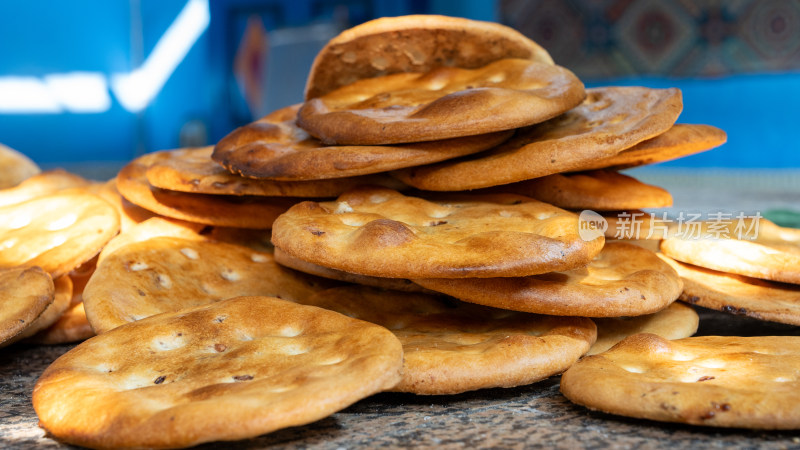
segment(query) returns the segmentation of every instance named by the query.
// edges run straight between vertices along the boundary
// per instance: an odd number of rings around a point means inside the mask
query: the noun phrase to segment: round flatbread
[[[410,15],[376,19],[346,30],[328,42],[315,58],[307,80],[305,95],[306,100],[320,96],[361,79],[402,72],[426,72],[441,66],[450,66],[470,69],[481,67],[498,59],[511,58],[527,59],[546,64],[553,64],[552,58],[542,47],[512,28],[500,24],[436,15]]]
[[[215,147],[212,158],[230,171],[248,177],[290,181],[309,180],[318,182],[325,179],[360,176],[455,158],[488,149],[500,144],[511,136],[511,130],[468,137],[403,145],[333,146],[322,143],[297,126],[295,121],[300,104],[276,111],[260,120],[237,129],[221,140]],[[328,184],[343,182],[331,180]]]
[[[0,189],[4,189],[13,187],[30,177],[40,173],[39,167],[25,155],[0,143]]]
[[[153,158],[149,155],[144,155],[132,161],[119,172],[117,179],[117,187],[121,195],[133,204],[166,217],[209,225],[262,229],[271,228],[274,219],[298,201],[292,198],[276,197],[238,196],[195,194],[159,189],[151,186],[146,180],[147,160]]]
[[[613,156],[593,161],[587,161],[579,170],[601,169],[605,168],[617,170],[673,160],[712,149],[721,145],[727,141],[727,135],[723,130],[709,125],[687,124],[675,124],[667,131],[655,137],[642,142]]]
[[[149,184],[157,188],[183,192],[222,195],[244,195],[290,197],[313,197],[318,198],[335,197],[350,189],[360,185],[376,185],[401,190],[406,185],[387,174],[379,174],[322,180],[300,181],[278,181],[248,178],[231,173],[210,158],[214,147],[190,148],[152,153],[152,164],[147,168],[146,175]]]
[[[435,292],[424,288],[408,279],[378,277],[356,274],[333,269],[310,263],[306,261],[293,257],[280,249],[276,247],[274,250],[275,261],[284,266],[306,273],[330,279],[377,288],[406,292],[428,293],[435,294]]]
[[[427,289],[447,294],[465,301],[504,309],[552,315],[598,317],[636,316],[657,312],[676,300],[682,291],[682,281],[673,269],[653,253],[641,247],[619,242],[607,242],[602,250],[588,265],[568,270],[524,277],[436,279],[411,279]]]
[[[54,300],[54,286],[51,277],[39,267],[24,268],[18,267],[9,269],[0,269],[0,330],[0,345],[12,339],[21,333],[35,321]]]
[[[678,273],[684,281],[684,290],[679,300],[704,307],[738,315],[744,315],[758,319],[795,325],[800,325],[800,285],[775,282],[712,270],[679,262],[665,256],[661,255]]]
[[[71,191],[44,196],[11,206],[0,207],[0,267],[11,267],[20,265],[39,266],[56,278],[66,274],[83,263],[94,257],[102,248],[119,231],[119,217],[112,206],[97,196],[77,191]]]
[[[73,291],[73,286],[72,281],[68,275],[64,275],[53,281],[54,293],[53,300],[41,314],[20,333],[12,338],[7,343],[15,342],[33,336],[40,331],[49,327],[59,320],[59,319],[69,308],[71,303]]]
[[[505,192],[523,195],[566,209],[580,210],[587,209],[595,211],[617,211],[647,208],[660,208],[672,206],[672,197],[669,192],[659,187],[643,183],[632,177],[610,170],[595,170],[595,171],[555,174],[516,183],[490,188],[496,192]]]
[[[683,229],[665,239],[661,244],[661,251],[668,256],[683,262],[715,270],[769,280],[796,284],[800,284],[800,229],[781,227],[763,218],[734,219],[698,223],[698,228],[687,226]]]
[[[585,97],[584,86],[576,76],[562,67],[519,59],[502,59],[475,69],[443,67],[420,73],[401,73],[368,79],[363,79],[306,102],[298,113],[297,124],[326,144],[379,145],[440,140],[491,133],[537,124],[557,116],[581,103]]]
[[[558,173],[585,169],[588,162],[615,155],[641,142],[665,132],[673,126],[682,109],[681,92],[677,89],[652,89],[641,87],[608,87],[587,89],[587,96],[583,103],[553,120],[517,131],[516,135],[498,147],[471,157],[393,172],[401,181],[420,189],[436,191],[457,191],[502,185]]]
[[[637,334],[626,339],[605,353],[584,358],[565,372],[561,380],[561,392],[572,401],[592,409],[630,417],[705,426],[763,429],[795,429],[800,427],[800,411],[796,406],[800,400],[800,386],[796,375],[800,367],[800,336],[741,337],[702,336],[670,341],[652,334]]]
[[[12,188],[4,189],[0,190],[0,207],[16,204],[38,197],[58,192],[66,189],[86,187],[91,183],[89,181],[77,175],[61,170],[53,170],[34,175]]]
[[[90,447],[137,447],[172,448],[193,446],[204,442],[250,438],[282,428],[312,423],[372,394],[393,387],[400,379],[402,348],[396,337],[384,328],[318,308],[265,297],[239,297],[218,303],[162,315],[133,323],[88,340],[57,359],[40,377],[33,390],[33,405],[43,429],[63,442]]]
[[[29,338],[26,342],[44,345],[57,345],[83,341],[95,335],[93,330],[86,317],[83,303],[80,302],[67,309],[57,321],[49,327],[41,331]]]
[[[120,232],[123,233],[133,226],[150,218],[157,216],[157,214],[135,205],[122,197],[117,188],[117,181],[116,177],[101,185],[96,194],[111,204],[117,211],[120,217]]]
[[[170,237],[158,237],[120,247],[101,261],[83,293],[86,314],[94,330],[99,334],[124,324],[157,314],[176,311],[241,295],[265,295],[294,300],[302,299],[327,286],[320,280],[285,268],[275,263],[272,255],[232,244]]]
[[[317,306],[389,328],[402,343],[404,354],[403,379],[391,390],[429,395],[454,394],[477,389],[497,387],[509,387],[530,384],[565,370],[586,352],[595,338],[595,326],[589,319],[545,316],[514,312],[472,305],[441,297],[381,290],[355,286],[336,288],[320,292],[302,303]]]
[[[158,216],[150,218],[132,226],[126,231],[116,236],[108,242],[98,256],[97,262],[100,262],[115,251],[120,248],[136,242],[145,241],[157,237],[168,237],[185,239],[190,240],[205,240],[205,237],[199,234],[205,227],[205,225],[173,219],[163,218]]]
[[[304,202],[293,207],[275,221],[272,238],[274,245],[293,257],[319,265],[347,272],[379,277],[398,278],[441,278],[522,276],[559,270],[567,270],[588,263],[602,248],[603,236],[586,242],[578,235],[578,217],[571,213],[525,197],[508,194],[487,196],[466,195],[431,201],[415,197],[407,197],[395,191],[378,188],[362,188],[345,193],[334,202]]]
[[[657,335],[669,340],[680,339],[692,336],[697,330],[699,323],[699,317],[692,307],[679,302],[671,303],[667,308],[652,314],[632,317],[598,318],[593,319],[597,327],[597,339],[587,354],[592,355],[602,353],[609,349],[627,337],[638,333],[649,333]]]

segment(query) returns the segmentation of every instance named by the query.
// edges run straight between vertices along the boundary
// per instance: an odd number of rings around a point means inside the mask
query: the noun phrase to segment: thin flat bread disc
[[[311,423],[344,408],[361,399],[395,385],[400,379],[402,348],[395,336],[383,328],[330,311],[267,297],[239,297],[218,303],[148,318],[85,341],[56,360],[41,376],[33,389],[33,405],[43,428],[55,438],[75,445],[112,448],[131,447],[166,448],[189,447],[205,442],[246,439],[286,427]]]
[[[603,244],[602,236],[587,242],[578,235],[578,217],[571,213],[525,197],[508,194],[487,196],[468,195],[448,200],[431,201],[415,197],[407,197],[395,191],[378,188],[361,188],[346,193],[333,202],[303,202],[293,207],[275,221],[272,238],[273,244],[291,256],[314,264],[356,274],[393,278],[441,278],[521,276],[558,270],[566,270],[585,264],[599,252]]]
[[[561,380],[561,391],[568,399],[591,409],[631,417],[704,426],[764,429],[800,429],[800,382],[796,379],[800,366],[800,336],[737,337],[705,336],[670,341],[652,334],[637,334],[624,340],[605,353],[584,358],[565,372]]]
[[[510,310],[553,315],[595,317],[635,316],[654,313],[664,308],[677,299],[682,290],[682,283],[676,272],[652,252],[640,247],[620,242],[607,242],[600,253],[588,265],[570,270],[523,277],[488,278],[420,279],[414,277],[413,281],[428,289],[444,293],[468,302]]]
[[[304,180],[319,181],[327,179],[359,176],[441,161],[482,151],[500,144],[511,136],[512,131],[501,131],[493,133],[439,141],[400,145],[351,145],[335,146],[322,143],[297,126],[296,117],[300,105],[294,105],[277,111],[255,122],[234,130],[216,145],[212,158],[231,172],[247,177],[299,182]],[[332,180],[327,183],[342,183]]]
[[[410,15],[376,19],[346,30],[328,42],[315,58],[307,80],[305,95],[306,100],[320,96],[361,79],[402,72],[426,72],[440,66],[451,66],[465,68],[477,68],[499,59],[508,58],[526,59],[547,64],[553,64],[552,58],[542,47],[512,28],[495,23],[434,15]]]
[[[62,276],[95,256],[102,248],[119,231],[119,216],[111,205],[97,196],[90,194],[73,191],[38,197],[25,202],[0,208],[0,267],[11,267],[21,265],[41,267],[55,278]]]
[[[31,267],[25,268],[17,267],[9,269],[0,269],[0,345],[12,339],[33,323],[54,300],[54,288],[52,278],[39,267]]]
[[[79,302],[68,309],[62,315],[54,324],[29,338],[26,342],[43,345],[57,345],[83,341],[91,337],[96,336],[86,317],[83,303]]]
[[[53,300],[41,314],[20,333],[7,342],[15,342],[30,337],[54,324],[69,308],[71,303],[73,291],[73,286],[72,281],[68,275],[64,275],[53,281],[54,293]]]
[[[582,82],[567,69],[550,64],[544,64],[521,59],[502,59],[475,69],[443,67],[420,73],[401,73],[360,80],[319,97],[308,100],[298,112],[297,124],[324,143],[356,145],[381,145],[414,142],[434,141],[503,131],[540,123],[559,115],[581,103],[586,96]]]
[[[688,227],[681,233],[675,233],[661,242],[661,251],[666,255],[683,262],[715,270],[769,280],[796,284],[800,284],[800,229],[781,227],[763,218],[739,220],[735,218],[727,221],[707,221],[699,224],[698,231]]]
[[[299,181],[278,181],[248,178],[233,174],[211,159],[213,147],[189,148],[152,153],[148,155],[148,162],[152,161],[146,171],[146,176],[150,185],[157,188],[183,192],[222,195],[244,195],[290,197],[312,197],[316,198],[335,197],[350,189],[360,185],[377,185],[399,190],[404,188],[405,184],[386,174],[379,174],[321,180]]]
[[[182,221],[175,219],[162,218],[157,216],[150,218],[132,226],[126,231],[119,234],[109,241],[97,257],[97,262],[100,262],[119,248],[124,247],[132,243],[144,241],[157,237],[164,237],[179,238],[191,240],[204,240],[205,238],[198,233],[206,226],[194,223]]]
[[[53,170],[34,175],[12,188],[4,189],[0,190],[0,207],[16,204],[38,197],[51,194],[65,189],[85,187],[89,185],[89,181],[77,175],[61,170]]]
[[[271,228],[273,220],[298,200],[281,197],[232,196],[186,193],[155,188],[148,183],[146,177],[147,164],[141,162],[148,157],[145,155],[132,161],[119,172],[117,179],[117,187],[121,195],[133,204],[158,214],[172,218],[209,225],[261,229]]]
[[[607,87],[587,90],[587,97],[581,104],[553,120],[517,131],[516,135],[500,146],[470,157],[393,172],[401,181],[420,189],[436,191],[457,191],[482,188],[517,182],[553,174],[585,169],[588,162],[615,155],[639,143],[665,132],[673,126],[682,109],[682,96],[678,89],[652,89],[640,87]]]
[[[712,270],[675,261],[662,255],[662,259],[670,263],[684,281],[684,290],[679,300],[703,307],[738,315],[745,315],[756,319],[796,325],[800,325],[800,285],[775,282]]]
[[[530,384],[565,370],[586,352],[595,338],[595,326],[589,319],[545,316],[513,312],[472,305],[440,297],[352,286],[323,291],[302,303],[325,308],[386,327],[394,333],[403,345],[404,356],[403,379],[391,390],[428,395],[454,394],[477,389],[497,387],[509,387]]]
[[[505,192],[528,196],[561,208],[577,210],[610,211],[650,208],[660,208],[672,206],[673,200],[669,192],[659,187],[643,183],[630,176],[609,170],[597,170],[593,171],[556,174],[492,188],[495,192]]]
[[[329,279],[342,281],[348,283],[357,284],[376,288],[407,292],[427,293],[431,294],[436,292],[426,289],[408,279],[396,278],[374,277],[346,272],[321,266],[293,257],[280,249],[276,247],[274,250],[275,261],[282,265],[298,271]]]
[[[231,244],[166,237],[158,237],[121,247],[100,261],[96,270],[84,289],[83,297],[87,317],[96,333],[101,334],[118,326],[160,313],[176,311],[242,295],[265,295],[294,300],[309,296],[322,287],[316,279],[285,268],[275,263],[271,254]]]
[[[117,180],[116,177],[101,185],[96,194],[111,204],[117,211],[120,217],[120,232],[123,233],[133,226],[150,218],[158,216],[157,214],[133,204],[121,196],[117,188]]]
[[[35,175],[40,172],[39,167],[25,155],[0,143],[0,189],[10,188],[17,185],[28,178]]]
[[[715,148],[727,142],[727,134],[723,130],[709,125],[689,124],[675,124],[667,131],[657,136],[642,142],[613,156],[593,161],[586,161],[579,170],[610,169],[617,170],[668,161],[688,156]]]
[[[592,355],[602,353],[609,349],[627,337],[639,333],[649,333],[657,335],[669,340],[680,339],[692,336],[697,330],[699,323],[699,317],[692,307],[679,302],[675,302],[659,312],[647,315],[632,317],[604,318],[597,318],[593,320],[597,326],[597,339],[587,354]]]

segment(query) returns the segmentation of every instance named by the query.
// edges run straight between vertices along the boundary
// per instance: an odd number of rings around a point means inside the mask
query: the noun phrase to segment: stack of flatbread
[[[773,352],[775,341],[684,340],[698,329],[698,315],[678,298],[699,304],[719,298],[694,285],[688,271],[744,282],[744,278],[687,266],[625,239],[605,239],[610,230],[587,225],[582,209],[609,216],[672,205],[670,193],[618,172],[622,169],[669,160],[714,148],[727,140],[724,132],[708,125],[676,124],[683,105],[680,90],[637,87],[586,88],[574,74],[554,63],[544,48],[502,25],[438,16],[409,16],[372,21],[341,33],[320,51],[308,77],[305,102],[282,109],[233,131],[214,146],[149,153],[130,162],[113,181],[80,190],[68,187],[0,208],[0,247],[20,250],[3,254],[10,295],[20,312],[10,321],[38,322],[53,305],[60,280],[78,268],[87,280],[78,298],[95,336],[59,358],[39,379],[32,398],[43,427],[58,440],[91,447],[182,447],[210,441],[241,439],[320,419],[374,393],[387,390],[423,394],[453,394],[477,389],[528,384],[567,371],[562,388],[572,401],[619,414],[708,425],[794,428],[800,424],[786,409],[749,408],[757,393],[772,389],[772,383],[749,383],[750,395],[736,393],[725,373],[735,373],[729,362],[747,352]],[[692,265],[797,284],[797,233],[769,225],[769,243],[735,241],[760,246],[762,261],[751,272],[737,272],[738,262],[722,256],[723,268],[696,259],[714,252],[684,243],[679,234],[647,233],[668,255]],[[685,399],[696,391],[676,389],[672,402],[650,400],[655,372],[659,382],[673,378],[710,387],[697,405]],[[707,372],[666,362],[711,358],[709,345],[725,347]],[[91,197],[110,210],[108,224],[84,211]],[[799,367],[792,358],[780,376],[787,392],[798,384],[793,375]],[[756,308],[724,299],[724,310],[748,314]],[[621,370],[590,366],[618,353]],[[750,374],[778,364],[765,356],[747,367]],[[65,247],[91,241],[70,227],[97,238],[85,251]],[[40,201],[66,206],[63,213],[42,212],[49,207]],[[24,337],[17,324],[8,335]]]

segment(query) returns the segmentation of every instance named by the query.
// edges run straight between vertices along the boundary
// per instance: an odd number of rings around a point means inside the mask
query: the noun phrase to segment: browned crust
[[[602,237],[587,242],[579,237],[577,215],[528,198],[507,194],[488,196],[469,196],[431,201],[416,197],[407,197],[395,191],[378,188],[362,188],[347,192],[334,202],[303,202],[293,207],[275,221],[272,238],[273,244],[292,256],[315,264],[347,272],[379,277],[400,278],[443,278],[523,276],[557,270],[566,270],[586,264],[599,252],[603,244]]]
[[[151,186],[146,180],[147,161],[153,157],[149,155],[144,155],[128,163],[119,173],[117,179],[117,187],[121,195],[130,202],[140,207],[164,216],[209,225],[261,229],[269,229],[276,217],[288,209],[297,199],[278,197],[228,196],[201,194],[195,194],[159,189]]]
[[[305,302],[310,304],[339,312],[386,327],[394,333],[403,345],[404,353],[403,379],[391,390],[426,395],[455,394],[471,390],[496,387],[510,387],[529,384],[562,372],[585,353],[595,338],[595,326],[589,319],[533,315],[507,311],[459,302],[445,297],[381,290],[357,286],[349,286],[322,291]]]
[[[643,248],[622,242],[607,242],[598,256],[586,266],[567,271],[522,277],[441,279],[412,279],[424,287],[456,297],[464,301],[511,310],[543,314],[570,316],[603,317],[635,316],[654,313],[664,308],[677,299],[682,290],[682,282],[675,271],[651,252]]]
[[[662,134],[642,142],[616,155],[595,161],[588,161],[580,170],[598,169],[605,168],[617,170],[668,161],[703,152],[717,147],[727,142],[727,134],[722,130],[714,126],[695,124],[676,124]]]
[[[659,208],[672,206],[673,200],[669,192],[659,187],[640,182],[634,178],[611,170],[595,170],[592,171],[550,175],[516,183],[490,188],[495,192],[508,192],[526,196],[567,209],[581,210],[586,209],[597,211],[616,211],[649,208]]]
[[[314,136],[326,143],[344,145],[381,145],[442,140],[497,132],[537,124],[557,116],[581,103],[586,96],[582,82],[571,72],[563,67],[517,59],[503,59],[477,69],[440,68],[424,73],[403,73],[359,81],[306,102],[298,113],[297,124]]]
[[[247,439],[282,428],[306,424],[328,416],[365,397],[394,386],[400,379],[402,347],[389,330],[330,311],[267,297],[240,297],[217,303],[141,320],[88,340],[61,356],[42,374],[34,388],[32,402],[42,427],[55,438],[73,444],[97,448],[170,448],[187,447],[210,441]]]
[[[21,333],[35,321],[48,307],[54,300],[54,285],[50,275],[39,267],[16,267],[7,269],[0,269],[0,301],[2,301],[2,309],[0,309],[0,347]]]
[[[376,19],[346,30],[328,42],[315,58],[306,83],[305,96],[306,100],[320,96],[357,80],[401,72],[426,72],[441,66],[451,66],[471,69],[483,66],[498,59],[509,58],[522,58],[553,65],[552,59],[542,47],[512,28],[500,24],[436,15],[411,15],[398,17]]]
[[[788,336],[738,337],[704,336],[670,341],[652,334],[637,334],[624,340],[607,352],[582,359],[563,374],[561,381],[561,391],[568,399],[591,409],[631,417],[704,426],[761,429],[795,429],[800,427],[800,411],[797,407],[800,397],[796,375],[800,359],[800,337]]]
[[[712,270],[676,261],[664,255],[660,256],[678,272],[684,281],[684,291],[679,299],[691,304],[732,314],[748,316],[756,319],[796,325],[800,325],[800,285],[775,282]]]
[[[682,110],[682,93],[676,88],[662,90],[637,87],[608,87],[587,90],[587,99],[579,106],[548,122],[518,130],[515,136],[500,146],[474,156],[430,165],[396,171],[392,174],[408,184],[420,189],[438,191],[456,191],[489,187],[527,180],[552,174],[586,169],[590,162],[615,155],[641,142],[661,134],[671,128]]]

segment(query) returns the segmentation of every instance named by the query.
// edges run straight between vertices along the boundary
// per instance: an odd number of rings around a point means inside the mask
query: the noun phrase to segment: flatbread
[[[117,180],[116,177],[101,185],[96,194],[111,204],[117,211],[120,217],[120,232],[123,233],[133,226],[150,218],[158,216],[157,214],[135,205],[122,197],[117,188]]]
[[[699,222],[699,227],[695,229],[687,224],[684,229],[662,241],[660,250],[666,255],[683,262],[715,270],[769,280],[796,284],[800,284],[800,229],[781,227],[763,218],[757,219],[734,219],[727,220]]]
[[[595,171],[555,174],[520,182],[490,188],[496,192],[505,192],[523,195],[566,209],[580,210],[587,209],[595,211],[616,211],[649,208],[660,208],[672,206],[673,200],[669,192],[659,187],[643,183],[630,176],[608,170],[595,170]]]
[[[318,290],[327,287],[323,281],[285,268],[275,263],[272,255],[232,244],[170,237],[158,237],[120,247],[101,261],[83,293],[86,314],[95,332],[101,334],[118,326],[153,315],[206,304],[241,295],[266,295],[293,300],[298,300],[311,295]]]
[[[162,216],[209,225],[262,229],[271,228],[273,220],[298,200],[280,197],[230,196],[185,193],[160,189],[150,186],[146,179],[147,161],[149,155],[145,155],[132,161],[119,172],[117,179],[117,187],[121,195],[132,203]]]
[[[55,438],[71,444],[93,447],[146,447],[163,448],[190,447],[204,442],[246,439],[286,427],[307,424],[327,416],[363,398],[396,385],[400,378],[402,347],[395,337],[386,329],[333,312],[266,297],[241,297],[210,305],[162,315],[130,324],[86,341],[57,359],[39,378],[33,392],[33,405],[43,428]]]
[[[11,267],[21,265],[41,267],[55,278],[64,275],[96,255],[101,249],[119,231],[119,218],[113,207],[101,198],[91,194],[73,191],[53,194],[36,198],[16,205],[0,207],[0,267]]]
[[[457,191],[482,188],[517,182],[553,174],[586,169],[587,163],[615,155],[644,141],[665,132],[673,126],[682,109],[681,92],[677,89],[652,89],[640,87],[606,87],[587,90],[587,97],[579,106],[548,122],[519,130],[509,141],[493,149],[471,157],[393,172],[401,181],[420,189],[436,191]]]
[[[222,195],[244,195],[290,197],[314,197],[318,198],[335,197],[350,189],[360,185],[377,185],[400,190],[406,187],[403,183],[386,174],[379,174],[322,180],[300,181],[278,181],[248,178],[233,174],[210,158],[214,147],[190,148],[152,153],[153,161],[146,171],[146,177],[152,187],[183,192]]]
[[[0,309],[0,345],[12,339],[33,323],[54,300],[54,287],[51,277],[39,267],[31,267],[27,268],[18,267],[7,269],[0,269],[0,301],[2,305]]]
[[[98,263],[118,249],[133,243],[148,240],[157,237],[171,237],[192,240],[204,240],[205,238],[199,234],[206,227],[203,225],[179,220],[160,217],[153,217],[132,226],[126,231],[116,236],[108,242],[98,256]]]
[[[607,242],[601,252],[586,266],[563,271],[525,277],[438,279],[411,279],[425,288],[450,295],[464,301],[511,310],[553,315],[599,317],[635,316],[654,313],[661,310],[677,299],[682,290],[682,282],[676,272],[653,253],[640,247],[620,242]]]
[[[596,410],[632,417],[705,426],[765,429],[795,429],[800,427],[800,411],[797,407],[800,396],[800,388],[796,375],[800,366],[800,336],[737,337],[705,336],[670,341],[652,334],[637,334],[626,339],[607,352],[582,359],[565,372],[561,380],[561,392],[572,401]]]
[[[662,134],[642,142],[630,148],[610,157],[584,163],[580,170],[601,169],[605,168],[617,170],[668,161],[692,155],[718,147],[727,141],[727,134],[723,130],[709,125],[691,124],[676,124]]]
[[[525,197],[508,194],[488,196],[463,196],[431,201],[416,197],[407,197],[395,191],[378,188],[361,188],[346,193],[333,202],[303,202],[293,207],[277,219],[274,225],[272,239],[274,245],[293,257],[319,265],[351,273],[388,278],[443,278],[520,276],[574,268],[585,264],[599,252],[603,244],[603,237],[586,242],[579,236],[577,215]]]
[[[71,303],[73,288],[72,280],[67,274],[54,280],[54,293],[53,300],[41,314],[20,333],[7,342],[15,342],[30,337],[54,324],[68,310]]]
[[[402,72],[425,72],[441,66],[449,66],[465,68],[478,68],[496,60],[506,58],[520,58],[553,65],[552,57],[543,48],[514,29],[495,23],[434,15],[410,15],[376,19],[346,30],[328,42],[315,58],[307,80],[305,95],[306,100],[320,96],[361,79]]]
[[[297,124],[324,143],[344,145],[379,145],[431,141],[491,133],[537,124],[557,116],[581,103],[586,96],[583,84],[573,73],[563,67],[522,59],[501,59],[475,69],[441,67],[418,73],[400,73],[367,79],[363,79],[306,102],[298,113]]]
[[[4,189],[13,187],[30,177],[35,175],[40,172],[39,167],[25,155],[0,143],[0,189]]]
[[[306,273],[330,279],[377,288],[406,292],[411,292],[435,294],[435,292],[424,288],[408,279],[377,277],[370,276],[351,273],[329,268],[304,261],[287,254],[279,248],[275,248],[274,253],[275,261],[284,266]]]
[[[77,175],[61,170],[51,170],[31,176],[14,187],[0,190],[0,207],[16,204],[38,197],[58,192],[66,189],[84,187],[90,185],[89,181]]]
[[[56,345],[83,341],[96,335],[86,317],[83,303],[79,302],[68,309],[62,315],[54,324],[29,338],[26,342],[44,345]]]
[[[670,264],[684,280],[684,290],[680,299],[688,303],[737,315],[744,315],[758,319],[795,325],[800,325],[800,285],[775,282],[712,270],[679,262],[663,255],[662,258]]]
[[[497,387],[510,387],[529,384],[562,372],[586,352],[595,338],[595,326],[589,319],[545,316],[513,312],[467,304],[443,297],[405,293],[353,286],[325,290],[303,302],[342,313],[349,316],[381,325],[391,330],[403,344],[404,360],[402,381],[391,390],[428,395],[454,394],[477,389]]]
[[[362,176],[390,170],[441,161],[482,151],[500,144],[511,136],[512,131],[503,131],[487,134],[447,140],[403,145],[335,146],[322,143],[297,126],[296,117],[300,104],[276,111],[257,121],[234,130],[216,145],[212,158],[230,171],[248,177],[300,182],[304,180],[318,181],[327,179]],[[327,183],[341,183],[341,181],[330,181]]]
[[[640,333],[651,333],[669,340],[679,339],[692,336],[697,330],[699,323],[699,317],[692,307],[679,302],[675,302],[659,312],[643,316],[610,318],[597,318],[593,320],[597,326],[597,340],[592,346],[587,354],[592,355],[604,352],[629,336]]]

